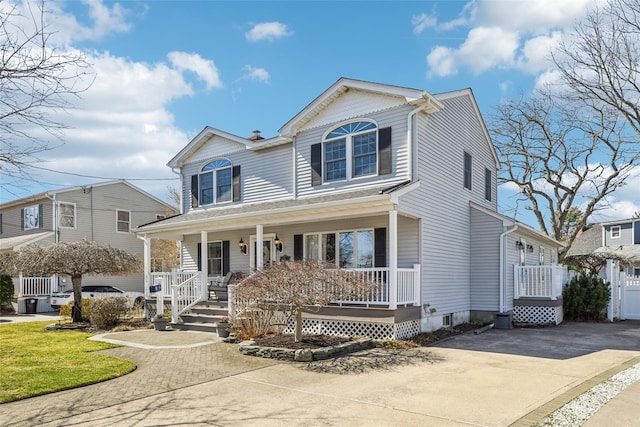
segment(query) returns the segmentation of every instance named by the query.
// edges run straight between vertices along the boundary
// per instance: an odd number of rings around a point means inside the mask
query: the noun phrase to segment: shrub
[[[9,275],[4,274],[0,274],[0,309],[4,309],[6,307],[12,310],[11,303],[14,293],[14,287],[12,279]]]
[[[81,303],[82,307],[82,322],[89,322],[90,320],[91,312],[92,308],[92,304],[96,299],[91,299],[83,298]],[[70,301],[69,303],[61,307],[60,306],[59,315],[67,319],[71,319],[72,315],[72,307],[75,301]]]
[[[610,284],[599,277],[594,275],[581,275],[573,278],[566,286],[563,291],[563,301],[564,317],[569,320],[602,320],[602,312],[606,307],[610,299]]]
[[[112,298],[104,298],[94,299],[92,303],[90,319],[92,325],[100,329],[109,329],[117,325],[120,318],[128,313],[128,306],[126,298],[120,297],[116,297]],[[83,316],[84,314],[84,304],[83,306]]]

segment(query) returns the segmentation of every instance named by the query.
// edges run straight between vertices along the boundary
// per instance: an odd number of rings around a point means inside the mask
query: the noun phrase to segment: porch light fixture
[[[523,244],[519,239],[517,242],[516,240],[515,246],[516,244],[516,249],[519,250],[523,249],[524,245]]]
[[[281,241],[276,233],[275,239],[274,242],[275,248],[279,251],[277,252],[282,252],[283,248],[283,242]]]
[[[239,246],[241,254],[246,254],[247,252],[247,244],[243,241],[242,236],[239,242]]]
[[[528,253],[532,253],[534,252],[534,248],[533,245],[527,245],[527,251]]]

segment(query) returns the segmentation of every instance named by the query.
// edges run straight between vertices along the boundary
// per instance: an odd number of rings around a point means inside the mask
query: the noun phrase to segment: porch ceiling
[[[393,209],[395,205],[390,199],[389,194],[380,194],[379,190],[373,191],[369,190],[345,194],[294,200],[290,199],[222,208],[214,208],[193,212],[168,219],[159,223],[143,226],[136,230],[137,234],[153,238],[163,238],[178,239],[185,234],[199,233],[201,231],[220,231],[251,228],[259,224],[265,226],[275,226],[326,220],[342,219],[376,215],[386,213]]]

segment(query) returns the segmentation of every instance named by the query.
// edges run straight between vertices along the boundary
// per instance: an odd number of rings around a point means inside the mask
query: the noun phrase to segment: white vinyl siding
[[[503,225],[501,220],[471,207],[471,284],[471,310],[488,311],[498,311],[500,299],[500,273],[499,269],[500,249],[500,236],[503,231]]]
[[[464,93],[458,96],[441,99],[445,109],[433,114],[417,113],[416,118],[416,177],[422,184],[419,188],[400,198],[399,210],[422,219],[422,304],[427,304],[437,310],[436,314],[464,312],[470,309],[471,303],[471,227],[469,202],[472,201],[493,211],[497,209],[494,196],[490,202],[485,199],[484,185],[475,185],[470,192],[461,183],[464,173],[463,152],[473,155],[472,176],[482,176],[485,168],[493,171],[495,177],[496,163],[487,140],[472,105],[471,99]],[[496,191],[494,181],[492,195]]]
[[[605,246],[622,245],[630,245],[634,244],[634,235],[633,224],[630,220],[630,222],[613,225],[605,226]]]
[[[327,181],[324,169],[323,172],[323,185],[312,186],[311,179],[311,146],[318,143],[322,143],[325,133],[338,126],[340,121],[316,128],[301,131],[296,137],[296,188],[298,197],[302,197],[328,193],[345,189],[365,188],[374,185],[393,185],[409,179],[409,162],[410,158],[407,143],[407,115],[411,110],[411,106],[403,106],[356,117],[343,117],[343,119],[351,118],[355,120],[372,121],[376,123],[378,130],[391,126],[391,155],[392,173],[379,176],[377,172],[369,176],[362,176],[350,180],[344,179],[333,181]],[[346,161],[352,170],[353,158],[347,158]],[[330,105],[329,110],[334,107]],[[331,114],[331,111],[325,113]]]
[[[245,150],[225,156],[235,166],[240,166],[240,203],[249,203],[286,198],[292,196],[293,189],[292,174],[292,151],[291,144],[285,144],[280,146],[254,151]],[[182,168],[182,185],[183,212],[188,212],[193,209],[191,205],[191,176],[197,174],[203,162],[189,163]]]

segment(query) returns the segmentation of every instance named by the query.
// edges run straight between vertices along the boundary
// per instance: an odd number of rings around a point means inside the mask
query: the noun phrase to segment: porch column
[[[146,236],[142,237],[143,243],[143,261],[144,283],[144,287],[145,299],[150,297],[149,289],[151,282],[151,243],[150,239]]]
[[[389,308],[393,309],[397,308],[397,236],[398,232],[397,225],[397,211],[392,209],[389,213],[389,274],[388,280],[389,288]]]
[[[256,265],[256,270],[263,270],[263,226],[260,224],[256,224],[256,243],[255,252],[256,262],[255,267]]]
[[[206,294],[208,287],[208,235],[207,231],[202,230],[201,233],[201,258],[200,262],[201,268],[202,298],[206,300],[208,296],[204,294]]]

